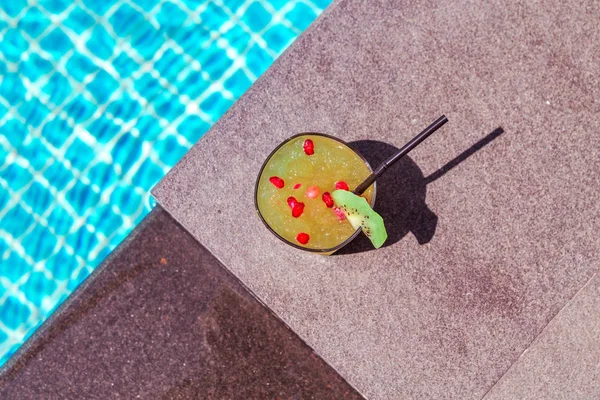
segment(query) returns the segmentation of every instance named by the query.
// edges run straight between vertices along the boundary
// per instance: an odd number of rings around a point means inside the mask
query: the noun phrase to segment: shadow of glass
[[[384,247],[394,244],[412,231],[419,243],[424,244],[429,242],[434,235],[437,224],[437,216],[426,206],[426,180],[421,170],[410,157],[406,156],[391,167],[377,180],[376,209],[387,223],[388,239],[384,245]],[[352,148],[356,150],[366,158],[372,167],[376,167],[398,150],[395,146],[379,141],[366,140],[349,143]],[[373,250],[373,246],[365,235],[359,235],[356,239],[335,254],[350,254]]]
[[[419,244],[425,244],[431,241],[436,231],[438,216],[430,210],[426,203],[427,184],[437,180],[505,132],[499,127],[429,176],[425,177],[416,163],[408,155],[389,168],[377,181],[377,189],[375,209],[384,219],[388,233],[388,239],[384,245],[386,247],[398,242],[410,232],[414,235]],[[364,156],[374,169],[398,150],[395,146],[379,141],[366,140],[348,143],[350,146]],[[361,235],[335,254],[351,254],[374,250],[372,245],[366,236]]]

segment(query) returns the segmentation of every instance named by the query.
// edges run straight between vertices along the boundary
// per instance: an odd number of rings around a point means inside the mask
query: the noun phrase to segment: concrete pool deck
[[[352,400],[362,398],[340,376],[262,305],[201,246],[158,205],[99,268],[0,371],[0,399],[137,399],[201,399],[337,398]]]
[[[600,219],[600,145],[596,138],[600,121],[599,48],[598,9],[572,2],[547,1],[524,4],[498,0],[484,4],[468,1],[364,2],[340,1],[331,6],[154,189],[156,200],[311,346],[369,399],[431,398],[481,398],[519,358],[552,319],[598,270],[600,260],[598,230]],[[356,252],[323,258],[290,249],[273,237],[253,215],[252,195],[255,176],[267,154],[284,138],[303,130],[336,134],[348,141],[380,141],[381,151],[366,149],[365,156],[375,157],[400,146],[444,112],[451,121],[417,149],[379,187],[379,209],[392,229],[392,241],[381,250]],[[470,151],[475,144],[500,128],[486,146]],[[429,224],[429,232],[409,233],[410,228]],[[402,192],[419,192],[426,183],[426,193],[416,199]],[[424,221],[422,200],[433,214]],[[466,151],[467,156],[450,163]]]
[[[600,119],[600,50],[599,8],[573,2],[538,1],[521,4],[508,1],[478,2],[463,0],[453,2],[429,1],[336,2],[295,42],[161,182],[152,192],[160,205],[305,342],[356,389],[368,399],[600,398],[597,367],[600,362],[598,292],[600,205],[600,143],[597,139]],[[450,121],[380,181],[377,207],[391,230],[388,245],[374,252],[359,239],[338,255],[323,257],[291,249],[270,234],[254,214],[253,193],[255,177],[268,153],[286,137],[305,130],[334,134],[355,145],[375,164],[445,112]],[[5,383],[9,391],[18,378],[24,387],[35,378],[27,377],[31,359]],[[165,291],[165,283],[155,279],[156,290]],[[192,303],[177,311],[185,316]],[[48,351],[59,351],[47,342]],[[61,349],[68,358],[68,345]]]

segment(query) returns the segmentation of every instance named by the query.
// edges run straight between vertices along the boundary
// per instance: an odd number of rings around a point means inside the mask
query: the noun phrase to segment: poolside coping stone
[[[479,399],[497,382],[557,314],[598,269],[600,241],[600,142],[598,136],[600,117],[600,28],[600,9],[587,2],[493,0],[489,2],[420,0],[412,1],[338,1],[328,8],[191,150],[152,191],[160,204],[320,355],[370,399],[454,398]],[[360,239],[335,256],[323,257],[290,248],[270,234],[255,214],[253,200],[254,180],[265,158],[281,141],[298,132],[325,132],[350,142],[375,164],[444,113],[450,122],[380,180],[376,209],[383,215],[391,235],[387,246],[374,252]]]

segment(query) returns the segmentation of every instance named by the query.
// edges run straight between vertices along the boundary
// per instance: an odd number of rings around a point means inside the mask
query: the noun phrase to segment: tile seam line
[[[215,254],[209,247],[205,245],[193,235],[183,222],[170,212],[170,208],[167,204],[163,202],[159,195],[154,195],[155,189],[163,184],[168,173],[149,191],[161,208],[165,212],[187,233],[192,237],[197,244],[205,249],[217,261],[221,268],[233,278],[272,315],[286,327],[291,332],[320,359],[346,383],[364,399],[369,400],[367,396],[363,393],[352,383],[335,367],[310,345],[306,341],[303,337],[290,327],[288,323],[271,309],[258,295],[251,290],[247,284],[224,263],[222,259]],[[238,107],[244,97],[254,88],[261,87],[262,82],[269,77],[274,67],[282,60],[285,55],[290,53],[297,46],[301,39],[321,25],[323,20],[343,3],[345,0],[334,0],[332,4],[325,8],[318,17],[307,29],[297,37],[294,41],[246,91],[219,119],[223,119],[237,107]],[[178,165],[182,163],[184,159],[188,157],[191,151],[202,139],[201,137],[197,143],[192,146],[180,160],[171,170],[176,169]],[[211,128],[204,136],[210,133]]]
[[[530,342],[517,358],[488,389],[482,396],[480,400],[485,400],[489,393],[500,383],[504,380],[506,376],[514,367],[537,342],[542,335],[547,332],[550,326],[560,315],[564,313],[566,308],[572,304],[574,300],[585,288],[589,286],[591,282],[599,273],[597,270],[582,286],[560,309],[547,323],[538,334]]]
[[[353,384],[336,368],[311,346],[307,343],[305,339],[294,330],[290,326],[286,321],[277,314],[255,293],[250,289],[248,285],[227,266],[222,259],[215,254],[210,248],[197,239],[177,217],[170,212],[168,204],[164,204],[160,196],[154,196],[154,189],[167,177],[165,176],[150,191],[159,206],[179,225],[201,246],[208,251],[211,256],[215,258],[221,267],[231,276],[254,298],[272,315],[279,321],[301,341],[306,346],[333,371],[365,400],[369,400],[365,394],[363,393]],[[315,21],[301,34],[297,37],[294,41],[248,89],[230,108],[226,113],[222,115],[219,119],[223,119],[228,114],[237,106],[245,95],[254,87],[260,87],[261,81],[267,78],[279,59],[280,60],[294,48],[300,40],[320,25],[326,16],[339,6],[344,0],[334,0],[334,2],[324,9]],[[197,143],[191,147],[177,164],[181,163],[183,159],[187,157]],[[178,168],[176,164],[172,169]]]
[[[196,244],[206,250],[217,262],[220,268],[221,268],[238,283],[251,296],[258,301],[261,306],[265,308],[274,318],[283,324],[285,328],[291,332],[316,356],[321,360],[330,368],[346,383],[364,399],[369,400],[363,393],[350,382],[347,379],[340,371],[331,364],[318,352],[310,345],[306,341],[302,336],[298,333],[281,317],[275,312],[238,276],[229,268],[227,266],[224,261],[213,252],[209,247],[205,245],[192,234],[178,219],[159,203],[159,206],[162,211],[168,214],[170,218],[186,232],[193,239]]]

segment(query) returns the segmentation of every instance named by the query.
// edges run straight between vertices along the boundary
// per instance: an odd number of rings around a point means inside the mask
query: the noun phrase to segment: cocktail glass
[[[269,231],[284,242],[295,248],[324,255],[332,254],[349,243],[360,233],[360,229],[356,230],[332,207],[325,202],[323,195],[336,189],[336,182],[344,182],[352,189],[365,180],[373,171],[366,159],[342,140],[332,136],[320,133],[300,133],[289,138],[275,148],[265,161],[258,175],[255,188],[255,206],[258,215]],[[289,198],[304,204],[302,215],[294,218]],[[363,194],[372,207],[375,201],[376,187],[375,182]],[[302,233],[309,235],[310,240],[305,244],[298,241],[298,235]],[[305,148],[309,140],[312,148]]]

